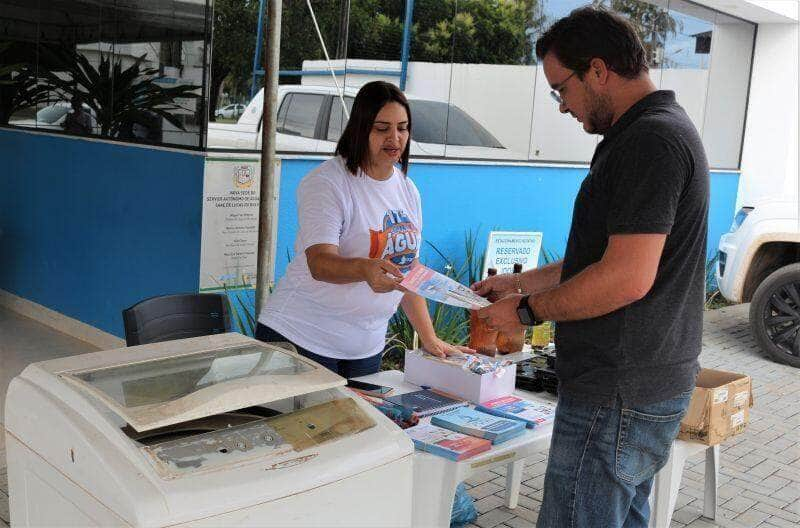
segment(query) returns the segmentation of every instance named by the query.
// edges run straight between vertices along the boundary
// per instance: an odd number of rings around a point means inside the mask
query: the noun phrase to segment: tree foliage
[[[679,20],[670,15],[669,11],[658,6],[639,0],[593,0],[594,6],[601,6],[620,13],[632,22],[645,49],[650,66],[660,66],[663,59],[663,51],[668,37],[683,29]]]
[[[540,31],[546,19],[541,14],[541,0],[416,0],[414,6],[410,56],[413,61],[446,63],[531,64],[535,62],[532,35]],[[343,58],[396,61],[400,59],[405,15],[405,2],[398,0],[351,0],[349,12],[342,11],[347,4],[341,0],[312,1],[316,18],[331,58]],[[249,85],[256,31],[258,0],[216,0],[213,42],[212,94],[218,93],[219,79],[228,76],[232,86]],[[325,58],[305,0],[284,0],[282,8],[280,66],[281,70],[300,70],[304,60],[321,60]],[[292,78],[284,77],[280,83],[293,82]]]
[[[215,0],[213,5],[214,13],[214,28],[209,96],[209,118],[213,119],[223,83],[229,92],[236,100],[244,100],[250,86],[258,18],[259,0]]]

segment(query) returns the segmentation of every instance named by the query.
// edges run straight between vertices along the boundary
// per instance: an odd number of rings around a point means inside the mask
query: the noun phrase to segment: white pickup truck
[[[443,102],[421,99],[407,94],[412,114],[412,133],[411,156],[420,156],[513,160],[526,160],[527,155],[508,150],[483,126],[457,106]],[[281,85],[278,90],[278,102],[276,150],[284,152],[332,154],[347,120],[335,87],[299,85]],[[250,102],[236,124],[208,123],[208,149],[260,149],[263,97],[263,88]],[[344,100],[349,112],[357,91],[345,88]]]
[[[798,215],[798,201],[779,197],[760,200],[740,209],[736,215],[729,233],[722,236],[720,241],[716,277],[721,294],[731,302],[750,302],[750,323],[752,332],[759,346],[776,360],[800,368],[800,219]]]

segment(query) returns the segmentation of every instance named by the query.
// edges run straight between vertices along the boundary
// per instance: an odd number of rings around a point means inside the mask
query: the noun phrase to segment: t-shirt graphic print
[[[405,273],[409,271],[418,253],[419,231],[403,210],[387,210],[383,219],[382,231],[370,230],[370,245],[369,258],[387,259],[400,268],[401,272]]]

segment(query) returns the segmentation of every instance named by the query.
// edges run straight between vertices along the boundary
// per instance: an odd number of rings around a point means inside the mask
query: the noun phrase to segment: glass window
[[[714,27],[711,35],[704,35],[695,43],[699,53],[710,46],[708,79],[702,135],[710,166],[716,168],[738,168],[740,164],[741,149],[750,82],[752,50],[754,45],[756,25],[718,13],[715,18]]]
[[[324,96],[316,94],[293,93],[289,103],[283,124],[280,131],[282,133],[311,138],[315,137],[315,132],[322,104],[324,100]]]
[[[284,98],[277,114],[276,130],[281,133],[283,130],[286,117],[292,97],[292,94],[287,94]],[[258,129],[261,130],[261,125]]]
[[[663,46],[658,48],[661,71],[661,89],[673,90],[679,103],[685,110],[697,129],[702,135],[709,74],[710,54],[707,40],[713,32],[714,12],[681,1],[671,0],[664,24],[666,36]]]
[[[471,146],[493,148],[503,148],[502,144],[487,130],[478,122],[458,107],[441,102],[411,99],[409,103],[412,113],[413,135],[416,141],[426,143],[435,143],[462,146]]]
[[[0,123],[75,135],[95,135],[106,139],[200,147],[205,126],[204,81],[207,66],[205,58],[209,8],[206,3],[175,0],[58,0],[28,3],[34,7],[19,7],[26,3],[0,0],[0,27],[4,36],[0,44]],[[5,64],[13,65],[5,79]]]
[[[327,139],[329,141],[339,142],[338,141],[344,129],[344,124],[348,121],[342,105],[340,98],[334,95],[332,102],[328,128]],[[344,98],[348,113],[352,110],[354,98],[352,97],[346,97]]]

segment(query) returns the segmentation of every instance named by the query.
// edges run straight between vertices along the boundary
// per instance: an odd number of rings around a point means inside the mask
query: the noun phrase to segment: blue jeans
[[[537,523],[537,528],[586,527],[606,528],[611,527],[647,527],[650,514],[648,501],[655,473],[666,463],[681,420],[688,406],[693,391],[687,391],[674,398],[646,405],[627,408],[617,404],[613,408],[559,395],[545,478],[543,501]]]
[[[380,353],[370,357],[355,360],[337,359],[319,355],[299,346],[276,331],[271,328],[266,326],[261,323],[257,323],[255,334],[255,338],[264,342],[278,342],[283,341],[292,343],[301,355],[314,361],[345,378],[349,379],[361,376],[377,373],[380,369],[382,354]]]

